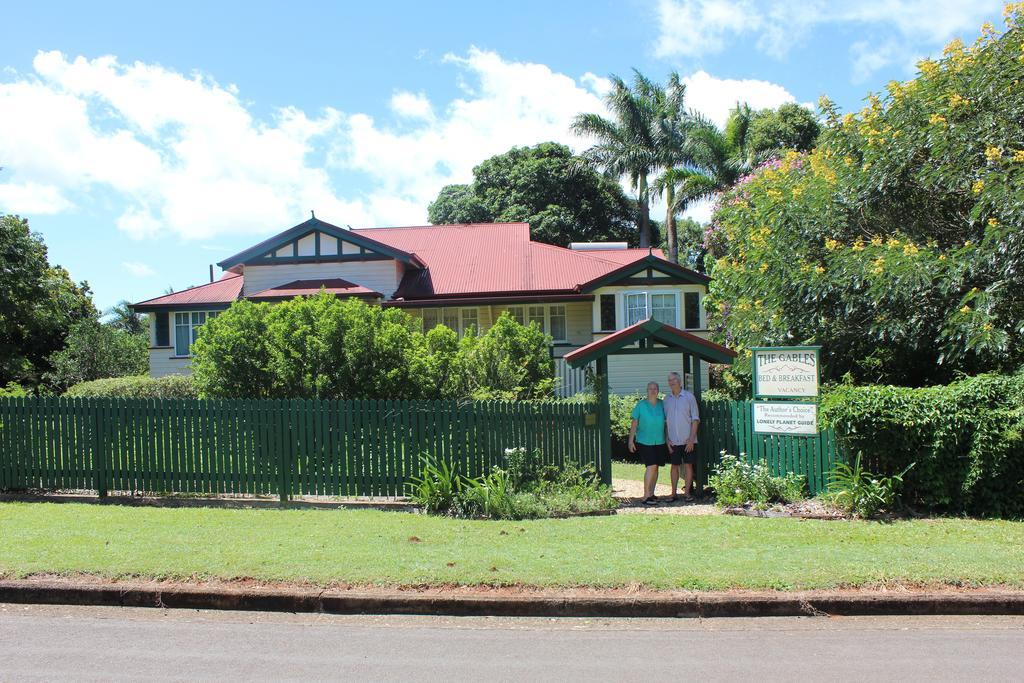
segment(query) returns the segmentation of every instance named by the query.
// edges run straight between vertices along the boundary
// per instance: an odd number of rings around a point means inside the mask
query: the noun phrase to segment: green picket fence
[[[300,495],[397,497],[404,495],[410,477],[420,472],[420,456],[429,455],[456,463],[462,473],[476,477],[502,462],[505,448],[541,449],[546,464],[592,464],[602,472],[611,465],[601,460],[597,421],[591,406],[553,402],[454,401],[174,400],[0,398],[0,489],[124,491],[166,493],[277,495],[283,500]]]
[[[842,459],[837,446],[834,434],[831,430],[822,430],[815,436],[787,436],[755,434],[753,430],[752,401],[716,401],[701,403],[701,424],[698,442],[698,464],[695,476],[699,484],[704,485],[711,471],[720,460],[720,451],[736,455],[744,454],[747,461],[752,463],[763,462],[776,474],[794,472],[806,476],[810,494],[814,495],[826,489],[829,475],[836,462]]]

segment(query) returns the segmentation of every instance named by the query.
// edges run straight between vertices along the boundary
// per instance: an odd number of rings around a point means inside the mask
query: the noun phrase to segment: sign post
[[[796,347],[757,347],[752,349],[753,398],[753,432],[760,434],[801,435],[813,436],[817,434],[817,398],[819,394],[820,364],[820,346],[800,346]],[[774,400],[765,401],[760,399],[812,399],[812,401]]]

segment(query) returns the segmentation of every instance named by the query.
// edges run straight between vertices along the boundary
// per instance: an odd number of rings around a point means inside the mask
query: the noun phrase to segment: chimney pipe
[[[213,264],[209,264],[209,280],[211,283],[214,282],[214,268]]]

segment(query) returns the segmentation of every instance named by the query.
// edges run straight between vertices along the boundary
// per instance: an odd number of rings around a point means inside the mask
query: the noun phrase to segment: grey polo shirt
[[[693,421],[699,419],[698,405],[694,394],[682,388],[678,397],[670,391],[666,393],[663,402],[666,419],[669,442],[673,445],[684,445],[688,439]]]

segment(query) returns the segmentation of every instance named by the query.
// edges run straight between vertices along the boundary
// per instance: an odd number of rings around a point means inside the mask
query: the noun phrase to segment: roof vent
[[[628,248],[627,242],[572,242],[569,247],[571,250],[582,251],[617,250],[623,250]]]

